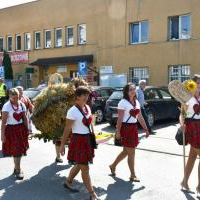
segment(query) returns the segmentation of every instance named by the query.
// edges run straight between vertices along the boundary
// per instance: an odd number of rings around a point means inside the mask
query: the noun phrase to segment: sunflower
[[[188,80],[186,83],[186,89],[191,92],[194,92],[197,88],[197,84],[192,80]]]

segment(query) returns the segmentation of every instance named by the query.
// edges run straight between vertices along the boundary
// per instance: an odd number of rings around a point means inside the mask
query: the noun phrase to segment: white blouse
[[[133,105],[128,101],[126,99],[122,99],[118,104],[118,109],[123,110],[124,110],[124,113],[122,122],[126,122],[129,117],[131,118],[129,119],[127,123],[135,123],[137,122],[137,118],[136,118],[132,116],[130,117],[130,110],[133,109]],[[134,109],[140,109],[140,105],[138,101],[139,100],[135,100],[136,104]]]

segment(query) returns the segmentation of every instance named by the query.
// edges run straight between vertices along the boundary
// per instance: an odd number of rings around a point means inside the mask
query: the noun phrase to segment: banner
[[[14,63],[28,63],[29,61],[29,59],[28,52],[24,51],[26,52],[13,52],[9,53],[9,54],[11,58],[11,62]],[[3,58],[3,53],[1,53],[0,56],[0,64],[2,64]]]

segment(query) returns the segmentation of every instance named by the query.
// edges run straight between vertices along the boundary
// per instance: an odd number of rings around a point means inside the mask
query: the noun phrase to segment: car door
[[[99,92],[99,96],[100,94],[99,99],[101,102],[101,106],[103,110],[104,110],[106,102],[111,94],[112,93],[110,89],[106,88],[103,89],[102,88]]]
[[[144,93],[146,102],[147,102],[146,108],[148,113],[148,111],[151,111],[153,113],[155,120],[157,120],[162,119],[163,115],[162,111],[161,107],[162,109],[162,100],[157,89],[155,88],[147,88]]]
[[[165,119],[170,118],[177,118],[179,114],[179,108],[178,110],[179,104],[172,96],[171,96],[167,90],[163,89],[158,89],[162,99],[163,109],[163,116],[164,114],[163,118]]]

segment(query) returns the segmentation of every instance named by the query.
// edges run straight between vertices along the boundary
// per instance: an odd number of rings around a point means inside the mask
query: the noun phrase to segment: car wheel
[[[103,120],[103,110],[102,112],[101,108],[97,108],[96,113],[95,111],[96,115],[96,122],[97,124],[102,122]]]
[[[147,115],[148,117],[148,121],[151,128],[153,126],[155,122],[155,118],[153,112],[152,111],[148,111]]]

